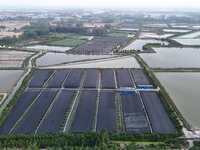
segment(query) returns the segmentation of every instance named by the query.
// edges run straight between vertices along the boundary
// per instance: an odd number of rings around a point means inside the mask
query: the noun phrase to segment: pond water
[[[158,67],[167,68],[176,68],[180,67],[185,68],[193,67],[196,68],[200,68],[200,49],[188,48],[155,48],[153,49],[157,52],[156,53],[152,53],[140,54],[141,57],[147,62],[150,67],[154,68]]]
[[[200,35],[200,31],[199,31],[197,32],[196,32],[188,34],[182,36],[176,37],[182,39],[187,39],[194,38]]]
[[[0,70],[0,92],[3,93],[8,92],[16,81],[16,80],[20,78],[23,73],[23,70]]]
[[[173,100],[177,107],[184,117],[191,125],[200,127],[200,113],[199,109],[200,103],[200,87],[199,89],[200,81],[200,73],[155,73],[155,74],[161,83],[165,88],[168,93]]]
[[[200,25],[193,25],[193,29],[200,29]]]
[[[192,30],[187,30],[175,29],[163,29],[165,33],[166,32],[178,32],[182,33],[191,31]]]
[[[188,26],[186,25],[172,25],[173,28],[188,28]]]
[[[166,38],[173,35],[175,34],[171,34],[157,35],[156,33],[146,32],[142,32],[140,36],[140,38]]]
[[[165,44],[163,45],[168,45],[169,43],[165,41],[157,40],[146,40],[140,39],[138,40],[137,40],[132,43],[123,49],[121,50],[134,50],[132,49],[137,50],[142,50],[143,45],[147,44],[148,43],[160,43],[161,45]]]
[[[184,45],[200,45],[200,39],[183,39],[176,38],[172,39]]]
[[[71,49],[71,47],[66,47],[54,46],[40,45],[36,45],[34,46],[27,46],[26,48],[36,49],[43,50],[48,50],[61,51],[67,51]]]
[[[116,30],[129,31],[138,31],[140,29],[134,28],[115,28]]]
[[[98,60],[94,61],[83,62],[77,63],[72,63],[64,65],[57,66],[53,67],[45,67],[48,68],[141,68],[140,66],[134,57],[130,56],[126,57],[119,57],[107,59]]]
[[[165,28],[169,26],[166,24],[145,24],[142,26],[149,27],[165,27]]]
[[[63,63],[67,63],[75,61],[88,60],[104,58],[113,57],[116,55],[76,55],[72,54],[58,53],[49,53],[51,52],[47,53],[43,56],[41,57],[36,60],[36,65],[39,66],[47,66],[59,64]]]

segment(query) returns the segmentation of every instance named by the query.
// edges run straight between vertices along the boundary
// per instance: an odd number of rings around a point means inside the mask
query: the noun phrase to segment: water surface
[[[36,61],[36,65],[39,66],[47,66],[59,64],[63,63],[67,63],[75,61],[89,60],[96,59],[112,57],[116,56],[114,55],[76,55],[72,54],[58,53],[49,53],[51,52],[47,53],[43,56],[37,59]]]
[[[176,38],[187,39],[194,38],[200,35],[200,31],[196,32],[188,34],[181,36],[180,36]]]
[[[180,68],[178,67],[184,68],[188,68],[192,67],[196,68],[200,68],[200,47],[199,49],[187,48],[155,48],[153,49],[157,52],[156,53],[152,53],[140,54],[141,57],[147,62],[150,67],[155,68],[159,67],[164,68]]]
[[[118,57],[109,59],[105,59],[93,61],[84,62],[76,63],[72,63],[64,65],[57,66],[53,67],[45,67],[48,68],[141,68],[140,66],[134,57],[129,57],[129,56],[127,57]]]
[[[8,92],[19,77],[21,77],[22,73],[23,75],[23,70],[0,70],[0,92],[3,93]]]
[[[183,39],[175,38],[172,40],[174,40],[184,45],[200,45],[200,39],[191,39],[193,38],[189,39]]]
[[[200,127],[200,108],[199,110],[200,102],[200,87],[199,89],[200,81],[200,73],[155,73],[155,74],[161,83],[165,88],[168,93],[173,100],[177,107],[184,117],[189,123],[189,124]]]
[[[34,49],[45,50],[49,50],[62,51],[67,51],[71,49],[71,47],[67,47],[55,46],[39,45],[34,45],[36,46],[29,46],[25,48],[29,48]]]
[[[163,29],[165,33],[166,32],[181,32],[179,33],[188,32],[192,30],[188,30],[176,29]]]
[[[132,43],[123,49],[121,50],[142,50],[142,47],[148,43],[160,43],[162,45],[168,45],[169,43],[165,41],[157,40],[148,40],[140,39],[138,40],[137,40]]]

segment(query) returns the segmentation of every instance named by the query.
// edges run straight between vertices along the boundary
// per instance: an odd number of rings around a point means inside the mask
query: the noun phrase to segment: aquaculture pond
[[[182,38],[186,39],[195,38],[199,36],[200,36],[200,31],[196,32],[188,34],[181,36],[180,36],[176,38],[181,38],[182,40]]]
[[[159,35],[155,33],[149,32],[142,32],[140,36],[140,38],[158,38],[158,39],[170,37],[171,36],[175,34],[167,34]]]
[[[196,39],[190,38],[191,39],[186,39],[182,38],[184,39],[179,38],[176,38],[172,39],[184,45],[200,45],[200,39]]]
[[[45,50],[61,51],[67,51],[71,49],[71,47],[67,47],[55,46],[39,45],[34,45],[36,46],[27,46],[26,48],[34,49]]]
[[[19,79],[23,72],[23,70],[0,70],[0,93],[4,93],[9,91],[16,81],[18,79]]]
[[[192,67],[196,68],[200,68],[200,49],[188,48],[155,48],[153,49],[157,52],[156,53],[152,53],[140,54],[141,57],[147,62],[150,67],[155,68],[159,67],[164,68],[180,68],[178,67],[187,68]]]
[[[175,32],[179,32],[182,33],[192,31],[190,30],[177,29],[163,29],[165,33],[166,32],[173,32],[171,33]]]
[[[67,63],[76,61],[80,61],[96,59],[106,58],[110,57],[114,57],[116,55],[76,55],[72,54],[56,53],[51,53],[49,52],[47,53],[43,56],[37,59],[36,61],[36,65],[39,66],[47,66],[59,64],[63,63]]]
[[[200,113],[199,109],[200,101],[200,91],[199,87],[200,83],[200,73],[155,73],[155,74],[161,83],[165,88],[182,114],[185,118],[191,125],[200,127],[200,118],[199,120]]]
[[[138,40],[137,40],[132,43],[126,47],[122,49],[122,51],[127,50],[142,50],[142,47],[148,43],[157,43],[163,45],[168,45],[169,43],[165,41],[157,40],[146,40],[140,39]]]
[[[94,61],[90,61],[77,63],[72,63],[64,65],[57,66],[51,67],[46,67],[49,68],[141,68],[140,66],[134,57],[115,57],[117,58],[103,59]]]

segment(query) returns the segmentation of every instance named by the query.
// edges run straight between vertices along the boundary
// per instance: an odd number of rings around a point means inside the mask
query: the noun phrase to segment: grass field
[[[54,38],[64,38],[75,39],[79,39],[83,36],[81,35],[79,35],[71,33],[53,33],[49,35],[49,37]]]
[[[152,145],[164,144],[164,142],[135,142],[136,145],[147,145],[154,144]],[[132,144],[132,142],[130,141],[111,141],[112,143],[123,144]]]
[[[85,42],[84,40],[74,39],[63,39],[63,40],[52,42],[47,44],[59,46],[63,46],[74,47],[79,45]]]

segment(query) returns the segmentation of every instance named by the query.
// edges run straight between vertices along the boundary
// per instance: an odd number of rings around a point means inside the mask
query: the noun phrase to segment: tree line
[[[63,148],[61,149],[69,148],[73,149],[76,147],[80,149],[109,149],[107,148],[117,149],[115,144],[111,145],[112,141],[147,141],[158,142],[160,141],[168,143],[173,142],[179,142],[173,139],[175,139],[177,135],[173,134],[152,134],[130,133],[108,133],[105,128],[100,132],[81,133],[77,134],[67,133],[68,134],[63,133],[43,134],[29,134],[7,135],[1,135],[0,138],[0,148],[23,148],[30,144],[31,143],[36,143],[39,149],[40,148],[44,148],[51,147],[55,149],[58,148]]]
[[[71,33],[82,34],[95,35],[99,36],[107,34],[111,31],[113,31],[113,27],[107,24],[103,27],[96,27],[92,29],[79,25],[72,27],[74,26],[53,26],[48,23],[48,22],[43,21],[40,21],[36,22],[30,23],[30,26],[25,26],[22,28],[23,32],[22,34],[17,37],[14,35],[13,37],[7,36],[0,39],[0,45],[7,45],[11,44],[25,40],[31,39],[35,39],[43,36],[48,35],[51,33]]]

